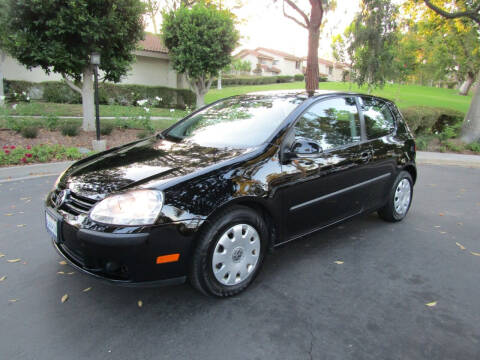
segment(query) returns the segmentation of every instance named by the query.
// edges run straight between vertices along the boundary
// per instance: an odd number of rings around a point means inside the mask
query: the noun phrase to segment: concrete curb
[[[19,166],[6,167],[0,168],[0,183],[27,179],[35,177],[50,176],[59,174],[66,169],[69,165],[73,163],[71,160],[67,162],[61,162],[38,164]]]
[[[0,183],[5,182],[22,180],[37,177],[57,175],[67,168],[67,167],[74,162],[68,161],[70,162],[60,162],[20,166],[16,166],[0,168]],[[418,164],[447,165],[480,168],[480,155],[469,155],[445,153],[425,152],[418,151],[416,160]]]
[[[470,155],[447,153],[428,152],[418,151],[416,159],[417,164],[447,165],[451,165],[458,166],[480,168],[480,155]]]

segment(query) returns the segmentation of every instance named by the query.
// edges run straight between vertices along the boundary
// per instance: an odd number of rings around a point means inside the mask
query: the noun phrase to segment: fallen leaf
[[[439,213],[439,216],[444,216],[444,213]]]
[[[442,231],[439,232],[442,234],[446,234],[448,232]]]
[[[435,184],[428,184],[433,187],[438,186]]]
[[[340,261],[336,260],[338,261],[334,261],[334,263],[340,265],[344,263],[344,261]]]
[[[0,276],[0,282],[5,280],[7,277],[6,276],[2,276],[1,278]]]
[[[69,272],[66,274],[71,275],[72,275],[76,272]]]
[[[437,228],[440,228],[442,226],[437,226],[439,225],[433,227]]]
[[[22,260],[18,258],[16,259],[10,259],[6,261],[10,263],[15,263],[20,261]]]
[[[9,302],[14,303],[18,301],[18,299],[10,299]]]
[[[64,274],[66,273],[62,271],[58,271],[57,274]]]
[[[13,214],[11,213],[5,213],[5,216],[13,216]]]
[[[463,224],[464,223],[461,222],[457,223],[457,225],[462,226]]]
[[[22,228],[20,227],[24,227],[27,225],[25,224],[18,224],[17,227]]]
[[[465,250],[466,248],[461,244],[457,242],[456,241],[456,245],[462,250]]]
[[[139,305],[137,306],[141,308],[143,305],[143,303],[140,299],[137,304]]]
[[[437,301],[434,301],[432,302],[424,304],[429,307],[435,307],[437,305]]]
[[[83,292],[87,292],[91,290],[92,288],[93,287],[88,287],[82,290]]]
[[[63,295],[61,299],[61,303],[65,303],[68,299],[69,298],[68,294],[64,294],[66,295]]]
[[[20,198],[21,201],[23,201],[31,199],[30,197],[24,197]]]
[[[24,214],[24,212],[23,211],[19,211],[18,214]]]
[[[65,260],[64,262],[63,260],[58,263],[61,265],[66,265],[67,264]]]
[[[1,253],[0,254],[0,258],[5,256],[5,254]]]
[[[471,251],[470,253],[475,256],[480,256],[480,253]]]

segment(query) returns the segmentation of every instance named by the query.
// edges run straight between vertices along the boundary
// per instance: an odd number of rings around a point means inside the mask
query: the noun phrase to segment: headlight
[[[103,223],[118,225],[146,225],[153,224],[158,216],[163,205],[164,197],[162,191],[148,190],[138,190],[122,194],[110,196],[101,201],[95,205],[90,213],[90,218],[95,221]]]

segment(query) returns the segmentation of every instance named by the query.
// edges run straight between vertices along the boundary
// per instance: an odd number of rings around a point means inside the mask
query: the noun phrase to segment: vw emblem
[[[67,190],[62,190],[57,196],[55,203],[57,209],[61,207],[67,200],[67,198],[70,192],[70,190],[66,189]]]

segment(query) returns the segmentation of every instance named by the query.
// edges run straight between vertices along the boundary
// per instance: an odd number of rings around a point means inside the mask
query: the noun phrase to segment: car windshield
[[[177,141],[186,141],[207,147],[244,149],[257,146],[265,142],[292,110],[298,106],[304,99],[291,94],[278,94],[276,95],[244,95],[226,99],[206,108],[200,112],[185,120],[180,122],[163,135]]]

